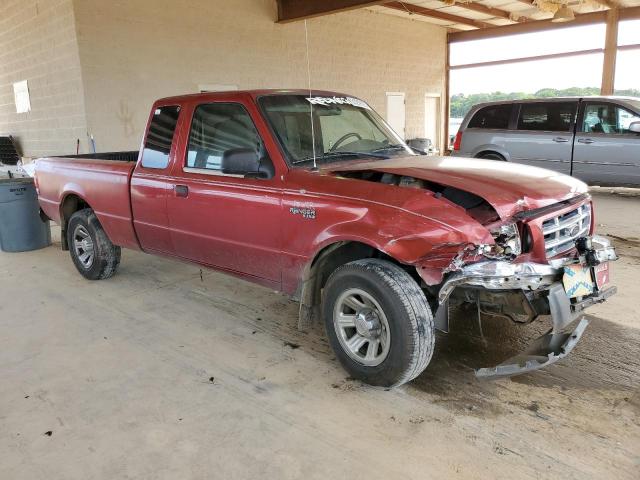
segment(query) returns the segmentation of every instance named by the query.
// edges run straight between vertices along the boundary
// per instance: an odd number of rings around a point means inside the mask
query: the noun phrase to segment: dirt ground
[[[592,321],[577,349],[564,361],[545,370],[510,379],[477,381],[472,368],[497,364],[543,330],[541,325],[522,327],[487,321],[481,338],[472,312],[458,311],[451,334],[438,336],[437,351],[427,371],[409,385],[390,391],[368,387],[346,377],[329,348],[320,327],[308,334],[296,331],[297,305],[282,295],[224,275],[177,262],[126,251],[118,275],[105,282],[85,282],[58,246],[23,254],[0,253],[0,479],[8,479],[296,479],[359,478],[564,479],[640,479],[640,316],[638,312],[640,248],[639,199],[599,194],[595,196],[598,231],[612,237],[622,257],[612,268],[619,294],[607,303],[589,310]]]

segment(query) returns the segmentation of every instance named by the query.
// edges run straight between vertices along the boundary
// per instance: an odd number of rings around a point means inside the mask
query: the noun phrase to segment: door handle
[[[557,143],[566,143],[570,141],[567,138],[563,137],[556,137],[552,139],[554,140],[553,141]]]
[[[185,198],[188,197],[189,190],[187,185],[175,185],[174,189],[176,197],[181,197]]]
[[[582,139],[578,139],[577,142],[585,144],[591,144],[595,142],[595,141],[589,138],[580,138]]]

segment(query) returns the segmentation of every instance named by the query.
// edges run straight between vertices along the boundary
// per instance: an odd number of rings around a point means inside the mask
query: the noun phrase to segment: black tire
[[[338,359],[350,376],[371,385],[386,387],[398,386],[415,378],[426,368],[432,357],[435,339],[433,316],[425,295],[413,278],[398,266],[388,261],[373,259],[364,259],[348,263],[335,270],[327,281],[323,294],[322,312],[329,341]],[[374,299],[380,306],[389,329],[390,337],[387,356],[378,365],[365,365],[353,358],[354,352],[349,353],[342,343],[352,341],[341,335],[339,328],[334,325],[334,312],[341,311],[344,296],[353,291],[362,291]],[[359,333],[356,327],[353,327],[354,337]]]
[[[88,208],[75,212],[71,217],[67,226],[67,239],[72,260],[78,271],[86,278],[90,280],[101,280],[109,278],[114,275],[119,265],[121,257],[121,248],[112,244],[92,209]],[[91,245],[93,253],[92,259],[85,255],[90,248],[83,250],[83,246]],[[89,238],[91,243],[83,243],[80,238],[85,239]]]
[[[487,159],[503,161],[507,161],[506,160],[503,156],[498,153],[492,152],[486,152],[488,153],[483,153],[479,154],[476,158]]]

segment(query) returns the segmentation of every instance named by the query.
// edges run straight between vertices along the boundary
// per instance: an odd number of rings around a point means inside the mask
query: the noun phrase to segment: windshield
[[[333,161],[362,158],[387,158],[397,155],[414,155],[414,153],[396,133],[392,131],[380,117],[363,101],[352,97],[339,97],[292,95],[269,95],[260,98],[259,102],[291,165],[305,168],[312,164],[315,153],[316,163],[320,165]],[[312,139],[315,136],[315,152]]]
[[[640,113],[640,100],[627,100],[627,102],[637,111],[634,113]]]

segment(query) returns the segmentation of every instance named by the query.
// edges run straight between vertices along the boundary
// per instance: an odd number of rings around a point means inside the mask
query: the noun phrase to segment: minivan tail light
[[[458,131],[455,137],[453,148],[454,151],[459,151],[461,147],[462,135],[462,131]]]

